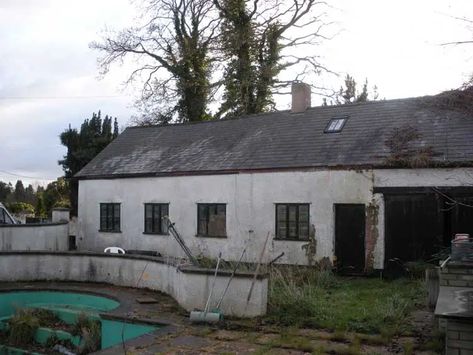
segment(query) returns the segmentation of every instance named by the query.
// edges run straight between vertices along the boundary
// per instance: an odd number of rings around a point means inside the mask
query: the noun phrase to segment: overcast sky
[[[0,0],[0,180],[14,182],[19,178],[27,182],[45,183],[61,175],[62,171],[57,162],[65,153],[65,148],[60,145],[58,135],[71,124],[75,128],[95,111],[116,116],[123,127],[133,114],[133,90],[122,90],[121,84],[127,72],[119,67],[103,79],[99,79],[96,63],[97,53],[89,49],[88,44],[97,39],[105,26],[118,29],[131,24],[134,17],[134,9],[127,0]],[[460,86],[473,71],[473,46],[441,46],[440,43],[473,38],[473,32],[466,22],[455,20],[452,16],[473,18],[473,2],[469,0],[331,0],[327,20],[335,22],[329,30],[338,35],[315,50],[325,65],[342,76],[346,73],[352,74],[360,83],[366,78],[378,86],[381,97],[386,99],[433,94]],[[318,78],[321,85],[339,87],[342,79],[331,76]],[[288,108],[287,97],[278,101],[280,109]],[[313,97],[313,103],[318,104],[321,98]]]

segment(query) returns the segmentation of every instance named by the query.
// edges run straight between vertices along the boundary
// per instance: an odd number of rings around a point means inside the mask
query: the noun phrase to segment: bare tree
[[[136,69],[131,72],[127,83],[139,84],[142,88],[137,104],[142,114],[136,121],[140,124],[151,124],[174,121],[198,121],[225,116],[264,112],[274,108],[273,94],[288,93],[287,89],[293,80],[304,80],[304,76],[326,70],[318,61],[318,56],[312,53],[319,41],[326,38],[320,32],[326,24],[322,21],[325,15],[321,10],[326,3],[314,0],[140,0],[144,2],[140,25],[117,32],[107,32],[102,41],[92,43],[91,47],[100,50],[103,54],[99,61],[103,73],[107,73],[112,64],[121,63],[130,57],[136,61]],[[208,105],[219,98],[223,99],[217,112],[212,118]]]
[[[107,73],[112,64],[123,63],[125,58],[131,57],[137,62],[137,68],[131,72],[126,84],[138,82],[143,86],[137,103],[143,114],[141,123],[157,123],[168,122],[177,116],[178,121],[198,121],[208,119],[209,115],[207,105],[212,88],[211,79],[213,60],[210,54],[216,38],[219,20],[215,13],[211,0],[145,0],[141,25],[123,30],[117,33],[107,32],[102,41],[92,43],[90,47],[100,50],[104,55],[98,60],[103,73]]]
[[[452,16],[452,18],[459,21],[464,23],[470,31],[473,31],[473,20],[463,17]],[[464,40],[454,41],[442,43],[443,46],[454,45],[460,45],[469,44],[473,44],[473,40],[471,39],[468,39]]]

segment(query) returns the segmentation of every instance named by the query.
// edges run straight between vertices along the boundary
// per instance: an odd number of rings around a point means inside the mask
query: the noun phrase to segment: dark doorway
[[[444,238],[444,217],[442,211],[442,200],[437,195],[431,194],[411,194],[409,195],[397,195],[385,196],[385,254],[386,262],[392,259],[397,258],[404,262],[421,260],[428,261],[434,254],[440,250],[445,243]]]
[[[445,254],[448,254],[451,241],[457,233],[466,233],[473,237],[473,187],[438,187],[434,188],[422,187],[407,187],[375,188],[375,192],[384,194],[385,208],[385,267],[393,259],[399,259],[403,262],[412,261],[418,261],[435,262]]]
[[[335,253],[337,260],[337,269],[341,272],[364,272],[365,260],[365,205],[361,204],[335,204]]]

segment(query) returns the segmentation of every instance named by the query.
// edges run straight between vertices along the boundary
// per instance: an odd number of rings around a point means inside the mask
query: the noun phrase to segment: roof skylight
[[[348,116],[345,116],[341,117],[337,117],[331,118],[328,124],[325,129],[324,133],[334,133],[341,132],[348,118]]]

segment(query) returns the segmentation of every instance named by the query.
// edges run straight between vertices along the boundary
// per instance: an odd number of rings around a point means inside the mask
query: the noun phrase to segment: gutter
[[[155,177],[195,176],[208,175],[223,175],[234,174],[257,173],[286,172],[332,170],[336,171],[345,170],[353,170],[357,171],[377,169],[393,170],[397,169],[408,170],[439,169],[464,168],[473,167],[473,162],[460,164],[456,163],[434,164],[434,165],[421,168],[413,168],[401,166],[395,166],[366,164],[358,165],[332,165],[310,166],[288,167],[260,168],[229,169],[223,170],[178,171],[162,172],[128,173],[111,174],[89,175],[81,175],[77,174],[72,178],[79,180],[90,180],[111,179],[132,178]]]

